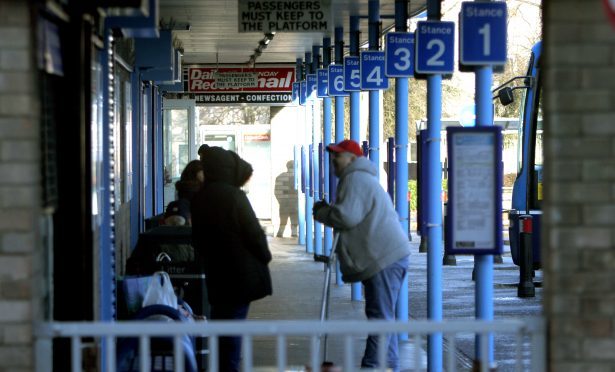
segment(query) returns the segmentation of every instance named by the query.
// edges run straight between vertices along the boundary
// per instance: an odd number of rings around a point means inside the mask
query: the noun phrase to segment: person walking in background
[[[279,208],[279,227],[276,236],[279,237],[283,237],[284,231],[288,222],[290,225],[290,229],[291,237],[296,237],[297,235],[298,222],[297,209],[297,191],[294,187],[294,161],[291,160],[286,163],[287,171],[278,175],[275,180],[274,194],[278,202]]]
[[[314,219],[335,229],[340,235],[336,252],[339,258],[342,279],[346,282],[363,282],[365,297],[365,312],[368,319],[379,319],[394,320],[396,304],[402,282],[408,267],[410,250],[408,238],[402,229],[390,198],[376,178],[377,172],[375,166],[363,156],[359,144],[351,140],[345,140],[335,145],[329,145],[327,149],[331,154],[336,176],[339,177],[335,204],[330,205],[325,201],[315,202],[313,209]],[[365,368],[378,368],[378,337],[369,334],[361,364]],[[397,335],[390,335],[388,339],[387,358],[387,365],[395,371],[399,370]]]
[[[272,258],[265,235],[245,193],[240,189],[251,177],[253,170],[250,164],[243,160],[234,152],[217,147],[208,147],[203,157],[204,184],[191,201],[191,205],[193,246],[199,262],[203,265],[211,310],[211,320],[247,319],[250,302],[272,294],[272,285],[268,264]],[[219,354],[220,371],[239,371],[241,356],[241,337],[220,337]]]

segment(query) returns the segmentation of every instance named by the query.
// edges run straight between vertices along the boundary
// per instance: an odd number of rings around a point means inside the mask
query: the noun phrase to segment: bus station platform
[[[273,295],[252,303],[249,312],[249,319],[272,320],[311,320],[319,318],[324,277],[324,263],[314,261],[312,254],[306,253],[305,246],[298,245],[296,238],[269,238],[269,246],[273,256],[270,268],[273,284]],[[535,298],[517,298],[517,285],[519,278],[518,266],[513,265],[509,250],[506,245],[502,264],[494,264],[494,309],[495,319],[504,318],[534,317],[541,313],[542,289],[537,287]],[[457,266],[443,266],[443,319],[448,320],[474,319],[474,284],[472,280],[473,256],[456,256]],[[420,237],[413,235],[409,272],[409,319],[427,319],[427,255],[419,252]],[[351,301],[350,285],[339,286],[334,283],[335,277],[333,273],[331,290],[329,320],[365,320],[363,301]],[[513,340],[514,336],[496,335],[494,353],[497,371],[514,371],[518,351]],[[276,371],[276,340],[256,337],[254,341],[253,360],[259,371]],[[421,338],[420,350],[416,350],[412,340],[400,342],[401,371],[415,370],[415,362],[418,354],[420,370],[427,370],[426,338]],[[287,339],[287,360],[291,370],[302,371],[309,363],[310,340],[306,338]],[[458,372],[472,370],[472,362],[474,355],[474,334],[461,334],[455,338],[455,358]],[[339,367],[343,364],[343,340],[329,337],[327,359]],[[366,335],[354,341],[354,358],[358,371],[365,344]],[[445,336],[443,357],[448,359],[449,343]],[[521,352],[522,359],[528,352],[528,344],[524,343]],[[537,271],[535,281],[540,282],[542,271]],[[529,368],[529,361],[525,360],[523,364]]]

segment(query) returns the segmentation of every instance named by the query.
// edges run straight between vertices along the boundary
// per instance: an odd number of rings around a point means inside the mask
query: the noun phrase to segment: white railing
[[[285,371],[287,366],[286,341],[288,336],[304,336],[310,339],[310,360],[312,371],[320,371],[320,335],[341,336],[344,341],[343,371],[352,371],[356,369],[353,340],[373,333],[380,337],[379,360],[383,372],[386,352],[384,344],[387,334],[408,333],[415,346],[414,371],[425,369],[421,364],[421,338],[433,334],[441,334],[448,339],[448,351],[445,359],[445,371],[456,371],[456,357],[455,336],[462,334],[474,334],[486,337],[489,333],[516,335],[516,371],[545,371],[545,328],[543,319],[521,319],[489,321],[465,320],[455,320],[436,322],[425,320],[413,320],[407,323],[380,321],[284,321],[258,321],[254,320],[240,321],[176,322],[135,321],[117,322],[54,322],[40,324],[36,330],[36,372],[51,371],[51,341],[56,338],[71,338],[71,360],[73,372],[82,371],[82,358],[81,353],[83,338],[95,338],[97,346],[104,345],[107,371],[114,372],[116,365],[115,340],[120,337],[135,337],[139,339],[139,350],[146,350],[139,353],[139,371],[145,372],[150,370],[150,337],[172,337],[174,341],[174,354],[183,356],[174,359],[174,371],[181,372],[185,371],[181,337],[188,335],[208,338],[209,355],[207,371],[218,371],[218,336],[241,336],[243,340],[243,371],[253,371],[253,337],[258,336],[274,337],[277,341],[277,371]],[[529,340],[530,360],[524,360],[523,351],[524,340]],[[480,342],[481,355],[487,355],[487,342]],[[481,371],[488,371],[488,363],[481,363]]]

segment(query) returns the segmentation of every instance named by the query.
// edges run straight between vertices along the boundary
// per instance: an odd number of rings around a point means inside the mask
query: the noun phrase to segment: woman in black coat
[[[264,232],[261,227],[246,195],[240,188],[249,180],[253,171],[251,165],[239,157],[236,153],[217,147],[209,147],[203,155],[203,166],[205,181],[201,189],[192,200],[191,207],[193,239],[193,245],[205,271],[209,301],[211,306],[211,320],[230,319],[246,319],[250,302],[272,294],[272,287],[268,264],[272,259]],[[219,345],[220,371],[240,371],[241,339],[237,337],[221,337]]]

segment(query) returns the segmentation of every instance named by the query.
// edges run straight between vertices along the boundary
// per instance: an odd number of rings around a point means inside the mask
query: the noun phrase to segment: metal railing
[[[408,333],[415,346],[414,371],[420,371],[424,368],[421,364],[421,338],[431,334],[442,333],[449,343],[449,351],[445,359],[446,371],[456,371],[455,350],[455,337],[461,334],[475,334],[485,336],[490,333],[516,335],[516,371],[534,371],[541,372],[545,370],[545,325],[541,318],[488,321],[468,320],[455,320],[436,322],[425,320],[414,320],[410,322],[366,321],[329,321],[321,322],[317,320],[285,321],[258,321],[254,320],[238,321],[180,322],[133,321],[119,322],[54,322],[40,324],[36,329],[36,372],[51,371],[51,340],[58,338],[69,338],[71,342],[71,363],[73,372],[82,371],[82,350],[84,338],[93,339],[98,348],[105,347],[106,371],[116,372],[116,338],[135,337],[139,339],[139,368],[141,372],[150,371],[151,361],[150,339],[154,337],[171,337],[174,341],[173,355],[182,355],[174,359],[174,372],[184,372],[182,338],[186,335],[207,337],[209,346],[208,371],[218,371],[218,337],[223,336],[241,336],[243,340],[243,371],[251,371],[255,368],[253,364],[253,339],[256,335],[276,338],[277,352],[277,370],[284,371],[287,367],[286,349],[288,336],[304,336],[310,339],[310,362],[312,371],[320,370],[320,335],[341,336],[344,341],[343,371],[356,371],[353,340],[371,334],[378,335],[380,370],[385,371],[386,358],[385,341],[388,334],[399,333]],[[524,340],[529,340],[530,360],[524,360],[523,351]],[[488,371],[488,363],[481,363],[481,371]],[[487,343],[483,344],[482,355],[487,355]]]

